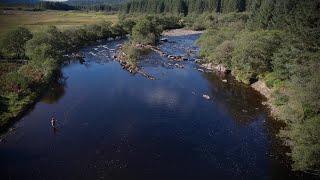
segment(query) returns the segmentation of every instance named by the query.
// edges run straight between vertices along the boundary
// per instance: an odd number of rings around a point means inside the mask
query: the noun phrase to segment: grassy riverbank
[[[56,11],[52,10],[40,11],[30,11],[8,10],[0,10],[0,36],[15,28],[19,26],[23,26],[29,29],[34,32],[39,31],[45,27],[51,26],[55,26],[62,30],[75,27],[79,27],[85,25],[89,25],[98,23],[101,21],[109,21],[113,23],[117,23],[118,19],[117,15],[110,15],[102,12],[98,12],[70,11]]]
[[[80,26],[64,29],[58,28],[55,26],[41,26],[42,28],[32,31],[23,27],[16,27],[1,36],[0,49],[1,47],[0,55],[1,59],[0,64],[1,69],[0,82],[0,128],[7,127],[14,119],[22,114],[33,104],[50,85],[60,71],[60,67],[65,58],[64,55],[78,50],[79,48],[102,39],[122,37],[129,33],[126,22],[114,23],[116,21],[99,21],[98,23]]]

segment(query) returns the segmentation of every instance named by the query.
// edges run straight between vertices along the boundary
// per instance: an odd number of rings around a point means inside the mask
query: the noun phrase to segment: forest
[[[186,15],[195,13],[200,14],[205,12],[214,13],[214,12],[218,13],[241,12],[245,11],[250,9],[252,2],[251,0],[193,0],[134,0],[127,3],[123,6],[123,12],[130,13],[138,12],[159,13],[166,13],[181,14]]]

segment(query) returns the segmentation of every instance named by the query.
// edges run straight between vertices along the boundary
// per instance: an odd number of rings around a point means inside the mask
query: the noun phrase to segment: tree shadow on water
[[[50,88],[48,90],[44,95],[41,100],[41,102],[48,104],[53,104],[55,103],[64,96],[65,93],[66,81],[68,79],[61,74],[60,74],[56,81],[54,81]]]

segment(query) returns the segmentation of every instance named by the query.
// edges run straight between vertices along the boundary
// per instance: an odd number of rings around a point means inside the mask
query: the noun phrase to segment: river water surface
[[[189,60],[177,64],[153,52],[142,59],[141,65],[145,71],[156,77],[156,80],[150,80],[140,74],[133,75],[122,69],[118,62],[112,60],[113,49],[122,41],[106,42],[83,49],[85,56],[85,62],[69,61],[62,70],[63,77],[31,111],[18,121],[4,137],[0,145],[0,167],[1,179],[48,179],[52,180],[67,179],[205,179],[274,179],[297,178],[289,169],[289,164],[282,155],[285,150],[275,135],[278,129],[277,123],[268,117],[268,110],[261,105],[263,98],[250,88],[236,82],[230,77],[222,77],[218,75],[199,71],[194,61],[198,47],[194,44],[199,35],[169,37],[169,41],[159,46],[169,54],[189,54]],[[56,129],[51,129],[50,120],[54,115],[59,123]],[[210,100],[203,98],[203,94],[210,95]],[[229,79],[226,84],[221,79]]]

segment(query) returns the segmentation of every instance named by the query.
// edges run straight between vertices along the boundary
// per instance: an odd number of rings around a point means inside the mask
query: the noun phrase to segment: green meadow
[[[118,21],[117,15],[112,15],[101,12],[95,12],[73,11],[56,11],[52,10],[42,11],[33,11],[5,10],[1,10],[0,15],[0,35],[5,33],[13,29],[18,26],[24,26],[32,31],[36,31],[44,27],[53,25],[61,29],[66,29],[70,27],[74,27],[78,26],[85,25],[95,24],[101,21],[110,21],[114,23]]]

